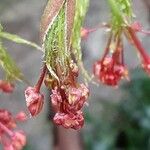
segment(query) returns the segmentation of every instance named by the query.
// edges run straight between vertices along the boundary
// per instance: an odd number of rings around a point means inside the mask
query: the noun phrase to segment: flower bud
[[[12,144],[15,150],[21,150],[26,144],[26,138],[25,134],[21,131],[16,131],[18,132],[15,132],[12,138]]]
[[[22,111],[18,113],[15,118],[17,121],[26,121],[27,119],[27,115]]]
[[[146,71],[149,76],[150,74],[150,58],[149,58],[145,60],[144,61],[143,59],[142,66],[145,71],[145,73]]]
[[[7,81],[0,80],[0,90],[1,90],[6,93],[12,93],[14,90],[14,85],[11,83],[10,83]]]
[[[132,25],[131,23],[131,28],[136,32],[140,32],[142,29],[142,27],[140,23],[136,21],[136,23],[135,21]]]
[[[36,91],[36,88],[30,87],[28,87],[25,91],[26,104],[28,108],[28,109],[33,117],[34,116],[35,116],[40,113],[43,107],[44,101],[44,95],[39,93],[39,92]]]
[[[81,33],[80,31],[81,37],[81,38],[86,39],[89,35],[90,33],[96,31],[96,29],[93,29],[81,28]]]

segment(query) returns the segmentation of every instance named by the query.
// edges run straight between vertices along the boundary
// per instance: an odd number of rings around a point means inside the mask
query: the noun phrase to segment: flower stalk
[[[46,71],[47,73],[47,68],[45,64],[44,65],[42,69],[40,77],[36,85],[35,86],[36,92],[40,92],[40,89],[42,85],[43,81],[45,77]]]

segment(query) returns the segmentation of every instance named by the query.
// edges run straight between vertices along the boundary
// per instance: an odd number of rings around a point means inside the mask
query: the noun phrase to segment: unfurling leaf
[[[82,59],[82,54],[80,45],[81,41],[81,38],[80,33],[83,21],[85,17],[86,12],[89,2],[89,0],[81,0],[83,1],[77,0],[49,0],[47,4],[46,8],[42,17],[41,24],[41,36],[43,44],[43,48],[45,51],[45,61],[51,75],[56,77],[59,78],[59,73],[60,71],[63,77],[67,76],[69,70],[68,66],[69,62],[75,58],[75,59],[82,70],[84,75],[86,79],[90,80],[83,66]],[[59,71],[57,70],[58,66],[59,66]]]
[[[63,74],[64,78],[68,73],[68,63],[72,60],[71,55],[70,46],[71,48],[71,41],[73,25],[74,21],[75,11],[75,5],[76,1],[74,0],[52,0],[48,2],[41,21],[41,36],[43,43],[43,48],[45,51],[45,61],[50,73],[54,78],[58,79]],[[60,71],[57,71],[59,67]],[[61,72],[61,75],[58,73]]]
[[[42,34],[40,34],[43,41],[44,41],[49,29],[50,29],[53,23],[60,11],[65,1],[66,0],[49,0],[44,11],[41,21],[40,32]]]

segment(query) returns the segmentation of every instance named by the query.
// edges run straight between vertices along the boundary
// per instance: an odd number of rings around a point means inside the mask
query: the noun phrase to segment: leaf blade
[[[0,66],[2,67],[6,74],[7,79],[11,81],[12,79],[12,81],[15,80],[23,81],[24,79],[24,77],[20,70],[17,66],[16,64],[10,56],[6,51],[4,47],[3,47],[1,43],[0,44]]]
[[[0,37],[14,42],[18,44],[23,44],[28,45],[37,49],[41,51],[42,51],[42,48],[36,44],[27,40],[26,40],[22,38],[17,35],[8,33],[9,32],[0,32]]]

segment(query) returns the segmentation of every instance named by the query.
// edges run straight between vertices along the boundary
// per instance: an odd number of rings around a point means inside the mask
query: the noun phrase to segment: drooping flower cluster
[[[0,109],[0,142],[3,146],[3,150],[22,150],[23,148],[26,144],[26,138],[25,133],[21,130],[15,131],[17,130],[15,130],[17,126],[17,122],[22,122],[28,119],[27,118],[26,114],[23,111],[19,112],[16,116],[12,116],[12,114],[8,111],[5,109]],[[0,81],[0,90],[3,92],[8,93],[12,93],[14,90],[14,84],[11,83],[7,81],[1,80]]]
[[[112,58],[114,57],[108,57],[104,58],[104,60],[98,61],[94,64],[94,73],[97,78],[103,83],[109,85],[115,86],[118,85],[118,81],[119,82],[121,78],[127,77],[128,73],[127,69],[119,62],[115,61],[116,60]]]
[[[89,94],[89,91],[87,87],[83,84],[79,84],[76,82],[76,78],[78,74],[78,70],[76,65],[73,63],[69,65],[73,67],[71,69],[70,67],[70,72],[68,76],[64,81],[53,86],[52,89],[51,99],[52,105],[53,108],[56,113],[53,120],[57,125],[61,125],[65,127],[66,128],[80,129],[83,125],[84,123],[84,119],[83,114],[81,110],[84,105],[85,104]]]
[[[54,87],[54,90],[52,90],[51,99],[53,108],[56,113],[53,120],[56,124],[64,126],[66,128],[80,129],[83,125],[84,123],[84,119],[83,114],[81,110],[83,106],[86,102],[89,92],[88,88],[85,85],[81,84],[78,84],[74,85],[67,85],[59,87],[59,86]],[[68,86],[70,87],[67,87]]]
[[[93,70],[95,76],[98,80],[107,85],[113,86],[117,86],[118,85],[120,80],[124,78],[128,78],[128,70],[126,67],[124,60],[124,54],[123,39],[124,35],[128,41],[136,48],[141,60],[141,63],[144,70],[149,74],[150,74],[150,58],[149,56],[142,45],[136,34],[138,32],[140,32],[146,34],[150,34],[150,32],[145,31],[142,29],[142,25],[138,22],[134,22],[132,21],[133,17],[132,5],[130,0],[117,0],[119,1],[112,0],[108,0],[108,3],[110,7],[111,11],[111,19],[109,23],[105,23],[98,27],[105,27],[108,29],[109,35],[108,41],[103,55],[101,59],[97,61],[94,65]],[[88,35],[96,29],[94,28],[95,29],[82,28],[81,33],[81,37],[86,39]]]
[[[94,75],[103,83],[107,85],[113,86],[117,86],[118,85],[120,80],[124,78],[128,79],[128,69],[127,69],[125,64],[124,63],[124,55],[123,40],[122,38],[123,34],[124,34],[129,42],[133,44],[137,50],[138,54],[140,55],[141,61],[142,66],[147,73],[149,74],[150,72],[150,58],[148,54],[146,52],[140,41],[135,33],[140,31],[144,33],[148,33],[146,31],[142,30],[141,25],[138,23],[136,22],[131,25],[127,25],[123,27],[115,34],[114,33],[112,28],[110,34],[110,35],[104,54],[101,59],[97,61],[94,65]]]
[[[44,97],[43,94],[40,94],[40,88],[43,81],[43,79],[45,84],[48,88],[52,89],[51,99],[52,107],[53,109],[56,113],[53,119],[54,121],[57,125],[61,125],[66,128],[80,129],[83,125],[84,123],[84,119],[82,111],[82,108],[86,102],[89,94],[89,90],[88,89],[84,84],[80,84],[76,82],[78,75],[78,68],[75,63],[74,64],[71,60],[69,67],[69,71],[70,70],[66,78],[62,79],[62,75],[61,70],[58,69],[56,73],[58,76],[60,80],[59,81],[57,80],[53,77],[51,75],[48,71],[46,67],[43,69],[39,80],[36,86],[34,87],[28,87],[25,91],[25,93],[26,103],[31,115],[35,116],[41,112],[43,105],[44,101]]]
[[[3,150],[23,150],[21,149],[25,146],[26,142],[26,137],[23,131],[21,130],[16,131],[17,123],[18,121],[21,122],[26,120],[27,118],[27,117],[24,112],[21,112],[16,115],[17,116],[12,116],[12,114],[6,110],[4,109],[0,109],[0,142],[3,146]]]

